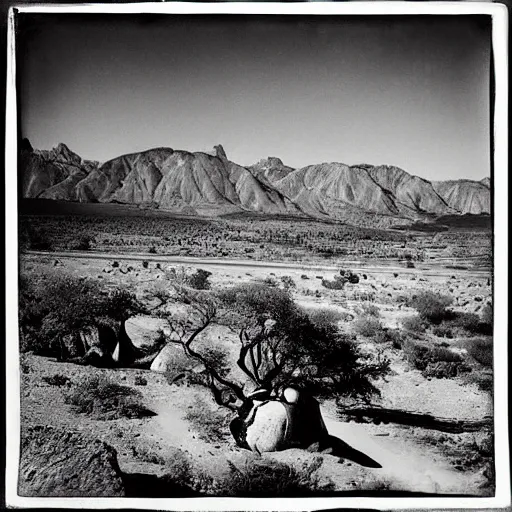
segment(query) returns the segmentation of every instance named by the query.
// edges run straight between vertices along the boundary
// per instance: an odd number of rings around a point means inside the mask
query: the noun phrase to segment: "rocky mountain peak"
[[[225,151],[222,145],[220,144],[215,146],[214,145],[214,150],[215,156],[216,156],[221,159],[227,160],[227,156]]]
[[[75,153],[65,144],[61,142],[51,151],[53,158],[77,164],[81,163],[81,157]]]
[[[256,165],[263,168],[267,168],[284,167],[284,163],[283,162],[280,158],[270,156],[265,159],[260,160]]]

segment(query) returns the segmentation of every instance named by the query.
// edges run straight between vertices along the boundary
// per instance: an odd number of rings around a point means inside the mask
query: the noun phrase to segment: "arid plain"
[[[274,475],[276,461],[304,476],[313,494],[433,493],[467,495],[493,494],[492,399],[492,339],[488,324],[492,297],[491,232],[485,216],[465,216],[465,225],[447,225],[432,233],[413,229],[375,232],[376,237],[350,227],[284,218],[215,219],[148,215],[126,217],[79,215],[40,216],[31,212],[20,221],[39,236],[20,257],[20,275],[24,277],[60,274],[76,280],[92,280],[106,290],[122,288],[148,304],[156,288],[166,289],[178,276],[192,276],[204,270],[210,293],[247,283],[285,290],[299,307],[313,316],[326,316],[357,346],[358,354],[369,361],[388,361],[389,369],[372,383],[378,391],[368,402],[333,396],[320,402],[328,431],[379,463],[381,468],[370,468],[351,460],[293,449],[258,456],[236,446],[227,428],[234,413],[215,404],[209,388],[193,377],[200,369],[177,348],[161,371],[141,368],[96,368],[45,357],[26,346],[22,354],[22,429],[39,424],[93,435],[115,448],[126,495],[254,495],[254,466]],[[150,415],[116,415],[114,406],[107,414],[93,408],[80,409],[69,396],[86,393],[92,378],[130,389]],[[223,324],[211,325],[200,334],[197,345],[205,351],[221,351],[232,362],[231,373],[236,380],[237,335]],[[126,321],[126,331],[134,346],[145,347],[157,343],[164,325],[161,318],[137,314]],[[446,318],[431,323],[412,299],[424,293],[450,298]],[[341,269],[358,276],[357,282],[335,286]],[[303,230],[311,242],[304,248],[299,237],[284,236]],[[166,229],[175,223],[165,239],[144,229]],[[207,253],[215,243],[222,243],[221,254]],[[256,231],[267,238],[248,243]],[[169,491],[169,482],[178,483],[178,490]],[[246,477],[233,480],[233,471]]]

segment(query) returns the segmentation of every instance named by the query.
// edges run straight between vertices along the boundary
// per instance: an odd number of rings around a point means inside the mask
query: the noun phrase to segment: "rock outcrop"
[[[115,449],[103,442],[89,437],[81,433],[47,426],[32,426],[22,432],[18,488],[19,495],[29,497],[122,497],[126,495]]]
[[[445,202],[443,198],[439,196],[430,182],[419,177],[410,175],[401,169],[390,166],[378,166],[376,167],[368,167],[367,170],[372,179],[385,190],[389,191],[394,197],[397,205],[402,205],[414,212],[438,214],[453,214],[457,212]]]

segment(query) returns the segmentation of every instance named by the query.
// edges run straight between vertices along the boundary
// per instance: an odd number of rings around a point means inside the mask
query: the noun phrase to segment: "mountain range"
[[[278,157],[268,157],[251,166],[241,166],[229,160],[221,144],[209,152],[191,152],[166,148],[157,148],[121,156],[103,163],[83,159],[62,143],[50,150],[33,149],[28,140],[24,139],[20,145],[19,170],[22,197],[84,202],[132,204],[198,215],[220,215],[246,211],[277,215],[294,215],[348,222],[354,224],[384,227],[413,221],[424,221],[443,215],[490,213],[490,181],[488,177],[480,181],[460,180],[429,182],[394,166],[365,164],[350,166],[340,163],[323,163],[296,169],[285,165]]]

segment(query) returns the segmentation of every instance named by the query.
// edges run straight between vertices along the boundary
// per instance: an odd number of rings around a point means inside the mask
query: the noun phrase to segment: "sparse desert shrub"
[[[426,369],[422,372],[425,377],[430,378],[436,378],[440,379],[445,378],[454,378],[462,374],[470,371],[470,368],[462,362],[439,361],[437,362],[429,363]]]
[[[200,468],[194,466],[189,456],[181,450],[177,448],[172,448],[166,456],[165,471],[165,478],[184,487],[193,489],[194,491],[209,495],[218,495],[218,484],[216,480],[206,473]]]
[[[444,378],[452,378],[470,371],[470,369],[464,362],[462,356],[444,347],[437,346],[431,347],[424,344],[417,343],[409,340],[403,346],[406,358],[413,367],[421,371],[425,377]]]
[[[346,321],[348,314],[343,312],[338,311],[330,308],[310,308],[305,311],[311,321],[316,327],[321,328],[328,328],[336,324],[341,321]]]
[[[166,447],[165,452],[158,453],[145,444],[138,443],[137,445],[133,445],[131,449],[133,456],[142,461],[162,466],[162,475],[160,478],[163,482],[168,483],[170,489],[178,489],[188,495],[191,490],[203,494],[212,494],[212,491],[216,491],[213,478],[208,475],[198,468],[194,467],[190,458],[185,452],[178,448],[174,447]]]
[[[492,327],[493,323],[493,310],[492,303],[488,302],[489,303],[486,303],[482,310],[481,316],[482,322],[483,323]]]
[[[74,239],[69,242],[67,247],[69,250],[86,251],[90,250],[92,246],[92,241],[93,241],[92,237],[85,235],[81,235],[78,239]]]
[[[279,286],[279,284],[277,280],[273,277],[272,276],[268,276],[263,280],[263,284],[269,287],[275,288]]]
[[[378,307],[374,304],[367,302],[368,303],[363,303],[360,309],[362,315],[371,316],[376,318],[380,318],[380,311]]]
[[[454,320],[454,324],[460,327],[470,334],[474,334],[481,333],[482,327],[480,319],[477,314],[473,313],[461,312],[463,313],[457,313]]]
[[[352,300],[354,300],[366,302],[374,302],[376,298],[376,296],[374,292],[361,291],[354,291],[352,294]]]
[[[316,457],[312,460],[303,462],[299,468],[276,460],[255,457],[250,459],[241,467],[228,460],[230,472],[221,484],[220,495],[236,497],[291,497],[316,495],[329,492],[334,490],[334,483],[330,480],[322,482],[318,475],[318,471],[323,461],[321,457]]]
[[[322,279],[322,286],[329,289],[340,290],[344,289],[344,287],[347,281],[341,279],[337,279],[335,278],[334,280]]]
[[[417,334],[425,332],[426,328],[425,322],[417,315],[413,315],[402,320],[402,325],[404,329],[413,333],[417,333]]]
[[[296,285],[292,277],[287,275],[281,277],[281,282],[282,282],[285,289],[292,289],[296,288]]]
[[[411,298],[410,305],[417,310],[421,318],[433,323],[440,323],[447,315],[447,308],[453,301],[452,297],[435,293],[430,291],[424,291],[419,293]]]
[[[379,319],[374,316],[368,315],[362,315],[355,320],[353,324],[355,332],[359,335],[364,336],[370,338],[375,337],[378,333],[383,331],[383,326]]]
[[[448,326],[441,324],[442,325],[435,326],[432,331],[435,336],[439,337],[452,339],[453,337],[453,333],[452,329]]]
[[[465,378],[468,382],[476,384],[480,390],[481,390],[492,395],[493,391],[494,382],[492,373],[488,372],[473,371]]]
[[[211,272],[207,271],[203,269],[197,269],[195,273],[189,276],[187,276],[186,281],[189,286],[195,289],[200,290],[205,290],[210,289],[211,285],[209,281],[209,277],[211,276]]]
[[[333,280],[330,280],[322,278],[322,284],[325,288],[339,290],[343,289],[346,283],[356,284],[359,283],[359,276],[351,271],[341,269],[339,274],[335,275]]]
[[[147,384],[147,379],[144,377],[140,375],[136,375],[134,379],[134,384],[137,385],[142,386],[146,386]]]
[[[387,341],[391,342],[394,349],[401,349],[403,345],[404,339],[403,335],[399,329],[388,329],[386,332]]]
[[[472,357],[482,365],[488,368],[492,368],[493,364],[493,342],[492,338],[477,338],[466,341],[466,347],[469,355]]]
[[[152,411],[148,410],[141,402],[141,394],[136,390],[127,386],[119,385],[103,374],[86,375],[76,382],[73,382],[70,388],[64,391],[64,395],[65,403],[72,405],[77,412],[87,414],[103,420],[109,420],[123,418],[133,419],[156,415]]]
[[[448,348],[441,346],[437,346],[430,348],[431,357],[436,361],[449,362],[459,362],[463,360],[462,356],[456,352],[453,351]]]
[[[477,334],[487,335],[492,333],[492,325],[482,322],[480,317],[476,313],[460,312],[451,312],[449,319],[443,322],[447,326],[457,330],[462,330],[464,334],[469,335],[479,335]]]
[[[43,376],[42,379],[45,382],[49,385],[52,386],[62,387],[67,385],[71,382],[69,378],[66,376],[59,374],[55,374],[51,376]]]
[[[193,429],[197,434],[199,438],[210,443],[218,443],[223,442],[229,438],[229,430],[228,426],[230,418],[225,411],[218,408],[214,409],[202,399],[195,401],[194,405],[189,406],[184,418],[190,423]]]
[[[372,341],[377,344],[381,344],[385,343],[389,341],[386,330],[385,329],[381,329],[381,330],[376,331],[375,335],[372,337]]]

